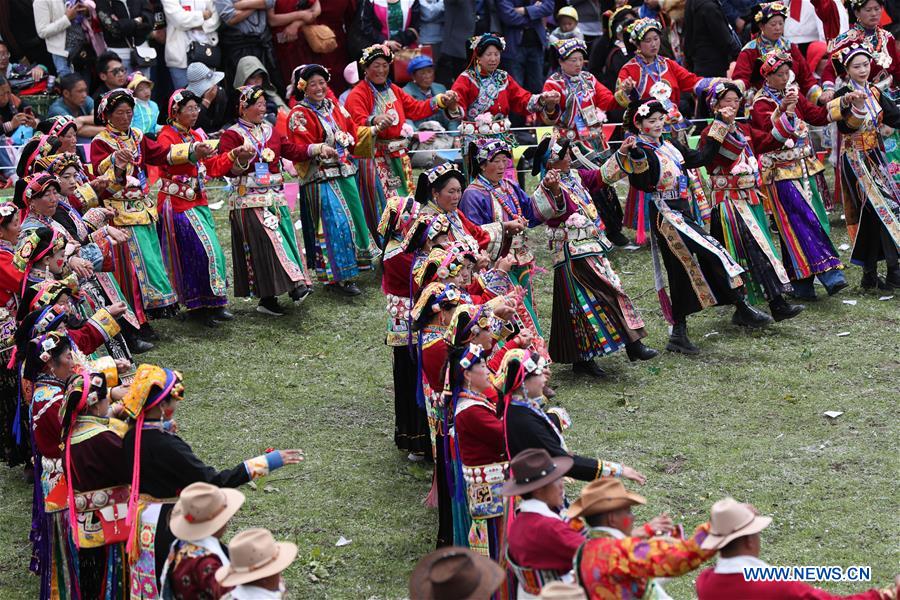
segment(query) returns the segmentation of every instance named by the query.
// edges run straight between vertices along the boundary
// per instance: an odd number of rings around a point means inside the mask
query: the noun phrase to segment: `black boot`
[[[158,335],[148,322],[141,325],[140,329],[138,333],[141,339],[148,342],[157,341],[160,339]]]
[[[267,297],[261,298],[256,309],[258,312],[272,316],[282,316],[286,313],[280,307],[276,297]]]
[[[210,310],[210,316],[217,321],[231,321],[235,319],[234,314],[228,311],[226,307],[222,306]]]
[[[673,327],[666,349],[667,351],[681,353],[688,355],[699,355],[700,349],[693,344],[689,339],[687,335],[687,327],[686,320],[676,321]]]
[[[573,363],[573,372],[580,375],[585,375],[600,379],[607,377],[605,371],[597,365],[594,360],[589,360],[587,361],[581,361]]]
[[[304,283],[300,283],[298,286],[289,292],[289,296],[294,302],[301,303],[312,293],[312,289]]]
[[[186,319],[210,328],[215,328],[219,327],[220,323],[214,319],[210,311],[206,307],[187,311]]]
[[[890,289],[896,289],[900,288],[900,265],[894,265],[888,267],[887,274],[885,281],[886,285],[890,287]]]
[[[621,231],[617,231],[608,234],[607,236],[611,243],[618,247],[623,247],[628,245],[632,242]]]
[[[142,354],[154,348],[153,344],[143,339],[138,335],[138,331],[130,325],[122,328],[121,333],[129,350],[133,354]]]
[[[805,306],[800,304],[793,305],[788,303],[784,298],[785,297],[779,295],[769,303],[770,311],[772,316],[776,322],[778,322],[792,318],[796,316],[805,309]]]
[[[772,318],[767,314],[749,305],[744,299],[735,303],[735,312],[732,318],[732,324],[743,327],[758,328],[767,326],[773,322]]]
[[[626,344],[626,353],[629,361],[634,362],[639,360],[643,361],[652,359],[660,353],[656,350],[646,346],[639,340],[637,341]]]
[[[343,281],[336,283],[326,285],[326,290],[333,291],[346,296],[359,296],[362,292],[354,281]]]
[[[888,286],[887,282],[878,275],[877,270],[874,269],[870,270],[865,270],[861,279],[860,285],[862,289],[871,289],[886,290],[893,289]]]

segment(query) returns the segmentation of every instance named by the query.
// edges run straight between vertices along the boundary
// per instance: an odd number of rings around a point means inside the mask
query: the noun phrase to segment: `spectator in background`
[[[203,63],[190,63],[187,69],[187,82],[186,89],[192,92],[201,99],[199,116],[194,128],[198,130],[203,130],[207,135],[211,135],[221,130],[227,124],[228,103],[227,94],[219,85],[226,75],[222,72],[212,70]]]
[[[445,11],[444,4],[444,0],[419,0],[420,10],[420,21],[419,44],[424,46],[426,45],[431,47],[433,60],[437,61],[440,57],[441,50],[442,32]]]
[[[32,66],[52,64],[52,60],[46,48],[44,41],[38,36],[35,25],[33,7],[33,0],[2,0],[0,4],[0,39],[16,61]],[[6,75],[5,70],[0,70],[0,75]]]
[[[102,54],[98,57],[96,69],[100,82],[93,95],[93,104],[96,105],[104,94],[114,89],[126,87],[127,81],[127,71],[118,54],[114,52],[109,51]]]
[[[267,10],[275,8],[275,0],[213,0],[220,19],[219,42],[222,53],[222,68],[227,78],[233,78],[240,60],[247,56],[254,56],[276,78],[274,82],[278,89],[284,88],[274,57],[273,38],[267,22]],[[236,99],[231,105],[236,105]]]
[[[749,18],[758,4],[760,0],[722,0],[722,7],[726,18],[740,38],[742,43],[746,43],[749,39],[751,35],[751,25]]]
[[[94,99],[88,95],[88,87],[84,76],[79,73],[71,73],[62,77],[58,82],[61,96],[49,106],[47,118],[58,116],[68,115],[74,118],[77,126],[76,132],[78,144],[88,144],[103,128],[94,124]]]
[[[554,13],[554,4],[552,0],[496,0],[497,13],[502,25],[503,33],[507,43],[502,59],[503,68],[530,93],[539,94],[544,86],[544,56],[547,45],[547,32],[543,21]]]
[[[302,30],[306,25],[314,23],[321,13],[321,3],[317,0],[276,0],[274,8],[267,10],[267,20],[273,34],[275,53],[282,80],[289,83],[295,67],[304,64],[314,63],[316,55],[308,43]]]
[[[730,64],[737,56],[741,49],[738,37],[726,18],[720,0],[687,0],[684,19],[683,44],[686,66],[691,71],[702,77],[726,77]]]
[[[608,11],[604,16],[606,30],[601,39],[596,40],[590,54],[589,63],[589,71],[595,75],[601,83],[611,90],[615,88],[616,81],[619,71],[634,55],[631,47],[626,44],[628,26],[638,18],[638,11],[626,5],[612,12]],[[621,120],[608,114],[609,121],[613,122]],[[620,117],[624,112],[618,111]]]
[[[127,72],[131,72],[137,65],[133,67],[131,63],[131,50],[146,41],[153,28],[153,14],[148,0],[96,0],[96,11],[102,27],[103,37],[109,51],[116,54]]]
[[[30,107],[13,94],[8,81],[0,74],[0,188],[5,187],[6,181],[12,179],[13,172],[12,168],[14,155],[2,146],[10,145],[22,145],[26,140],[22,139],[28,131],[23,127],[33,129],[37,124],[37,120],[30,111]],[[12,141],[14,136],[20,139]]]
[[[137,70],[129,79],[127,89],[133,92],[135,100],[134,112],[132,126],[147,134],[153,139],[162,128],[159,122],[160,111],[157,103],[150,99],[154,83]]]
[[[233,86],[235,90],[243,86],[258,86],[263,89],[266,99],[266,119],[274,126],[279,109],[287,108],[285,101],[281,98],[272,82],[268,71],[260,60],[254,56],[244,56],[237,64]]]
[[[822,21],[818,17],[810,0],[792,0],[792,2],[786,2],[790,7],[789,15],[784,24],[784,38],[800,47],[801,53],[805,54],[807,47],[811,42],[825,39]]]
[[[585,37],[580,29],[577,10],[570,6],[566,6],[559,10],[556,17],[556,21],[558,25],[549,35],[549,44],[555,44],[558,40],[572,39],[574,38],[584,40]]]
[[[458,75],[466,69],[468,60],[468,42],[475,32],[477,12],[475,0],[444,0],[445,11],[442,33],[441,56],[437,59],[436,74],[437,81],[446,86],[452,85]]]
[[[11,61],[11,54],[10,49],[6,42],[0,41],[0,75],[9,80],[15,74],[23,71],[23,68],[27,70],[27,65],[22,65]],[[46,74],[46,69],[41,65],[30,66],[30,75],[34,81],[40,81]]]
[[[417,100],[423,100],[430,99],[447,91],[446,87],[439,83],[435,83],[435,70],[434,63],[431,57],[422,55],[413,58],[409,63],[407,70],[409,75],[413,80],[405,85],[403,90]],[[446,131],[458,129],[459,122],[451,119],[442,111],[430,117],[418,120],[411,120],[412,125],[417,128],[422,123],[428,121],[438,122]]]
[[[187,86],[188,54],[192,43],[213,46],[218,46],[218,37],[219,17],[212,0],[161,0],[166,22],[165,47],[164,59],[172,80],[173,89],[179,89]]]
[[[329,0],[321,4],[321,13],[316,20],[317,24],[326,25],[334,32],[338,48],[329,54],[316,54],[314,62],[327,68],[333,75],[341,73],[351,59],[348,52],[347,30],[356,18],[358,0]],[[332,77],[329,85],[336,95],[342,94],[348,88],[345,80],[340,77]]]
[[[593,42],[603,34],[602,16],[604,9],[597,0],[569,0],[568,4],[575,9],[578,15],[579,28],[590,50]],[[657,0],[648,0],[652,2]]]
[[[33,16],[37,33],[43,39],[50,54],[57,74],[60,77],[72,72],[66,47],[66,32],[79,15],[88,14],[88,6],[79,3],[67,6],[64,0],[35,0],[33,6]]]
[[[363,38],[368,45],[385,43],[393,52],[415,45],[418,40],[420,25],[420,11],[419,0],[362,0],[363,4],[360,15],[360,27]]]

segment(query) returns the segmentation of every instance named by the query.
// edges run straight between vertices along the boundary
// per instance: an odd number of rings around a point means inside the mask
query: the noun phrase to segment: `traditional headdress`
[[[19,309],[19,316],[23,317],[31,312],[45,307],[55,305],[62,295],[75,296],[79,291],[77,276],[73,273],[61,280],[44,280],[28,285],[26,279]]]
[[[187,89],[182,88],[174,91],[168,101],[167,113],[169,122],[173,122],[178,114],[190,101],[194,101],[199,104],[201,100],[195,93]]]
[[[464,370],[469,370],[476,365],[482,362],[484,351],[483,346],[476,344],[470,344],[458,362]]]
[[[714,111],[719,102],[726,93],[730,91],[736,93],[741,98],[743,98],[743,90],[737,85],[730,81],[724,80],[716,83],[707,90],[706,99],[708,105],[711,110]]]
[[[50,117],[43,122],[47,124],[43,127],[39,127],[40,129],[45,131],[48,136],[61,137],[68,129],[77,130],[77,124],[73,116],[67,115],[60,115],[58,116]]]
[[[432,240],[441,235],[449,234],[451,227],[450,222],[446,214],[441,213],[436,215],[428,214],[419,215],[408,229],[402,244],[403,251],[408,252],[414,252],[423,248],[427,240]]]
[[[122,402],[126,414],[136,420],[132,479],[126,524],[132,527],[132,534],[139,530],[135,523],[139,494],[141,445],[142,430],[146,411],[154,407],[164,400],[171,398],[181,400],[184,394],[183,377],[179,372],[148,364],[141,364],[137,369],[130,387]],[[135,535],[129,535],[128,551],[132,553],[132,548],[136,548]]]
[[[467,344],[483,330],[489,331],[493,339],[498,341],[504,338],[510,331],[506,326],[506,321],[494,315],[492,303],[479,304],[481,305],[465,304],[458,306],[452,317],[445,333],[445,338],[449,345],[456,346]]]
[[[581,52],[586,59],[588,56],[587,44],[582,40],[577,38],[571,38],[569,39],[559,40],[554,45],[559,61],[563,61],[567,59],[576,52]]]
[[[774,2],[762,3],[757,8],[754,18],[755,22],[761,25],[766,23],[773,18],[780,15],[783,19],[788,19],[788,7],[783,3],[779,1]]]
[[[82,169],[82,164],[77,154],[68,152],[38,157],[35,161],[34,166],[34,171],[43,171],[59,177],[67,168],[74,167],[78,171]]]
[[[487,32],[478,36],[473,36],[469,41],[469,47],[475,56],[481,56],[489,46],[494,46],[502,52],[505,50],[506,46],[505,38],[497,33],[491,32]]]
[[[385,208],[381,215],[377,230],[379,234],[384,238],[385,242],[397,236],[403,237],[409,227],[414,221],[418,213],[420,205],[413,196],[402,197],[400,196],[393,196],[387,200]]]
[[[463,174],[453,162],[448,161],[424,171],[420,175],[417,183],[415,199],[420,204],[424,205],[432,200],[432,191],[438,182],[442,182],[449,177],[455,177],[459,180],[463,187],[465,187],[465,178]]]
[[[10,197],[4,197],[0,199],[0,220],[6,217],[10,217],[17,212],[18,208]]]
[[[121,103],[127,103],[133,108],[135,105],[135,101],[131,91],[124,88],[116,88],[103,95],[96,108],[96,117],[101,124],[107,124],[109,116]]]
[[[287,97],[294,96],[301,100],[305,95],[305,90],[308,83],[312,76],[317,74],[323,77],[326,82],[330,82],[330,73],[327,68],[319,64],[305,64],[297,67],[293,70],[291,78],[291,83],[287,89]]]
[[[836,50],[832,54],[831,59],[836,72],[840,74],[846,73],[846,69],[853,58],[860,55],[864,55],[871,59],[874,57],[874,51],[869,43],[864,42],[862,43],[854,43],[846,45]]]
[[[51,187],[55,188],[58,193],[62,189],[56,176],[51,173],[46,172],[42,172],[37,174],[25,177],[26,185],[22,195],[22,199],[26,208],[25,214],[22,219],[27,215],[28,208],[33,200],[38,197],[43,195]]]
[[[545,171],[548,163],[558,161],[569,153],[570,143],[568,139],[564,139],[560,142],[559,136],[554,135],[548,135],[543,138],[536,148],[532,164],[532,175],[536,175]]]
[[[791,55],[777,48],[774,48],[764,54],[759,59],[759,71],[762,76],[765,77],[775,72],[783,65],[792,65],[792,59]]]
[[[511,349],[504,356],[500,366],[497,371],[492,377],[492,382],[505,398],[521,386],[527,376],[532,375],[540,375],[547,367],[547,361],[538,354],[526,349]],[[513,379],[508,378],[512,375]]]
[[[242,86],[238,88],[238,109],[241,114],[249,107],[255,104],[259,99],[265,95],[265,91],[262,86]]]
[[[618,31],[616,28],[628,15],[636,15],[635,11],[631,5],[625,4],[617,9],[606,11],[603,16],[607,21],[607,29],[610,40],[614,40]]]
[[[867,4],[869,0],[846,0],[846,6],[853,12],[860,9]],[[884,6],[884,0],[875,0],[879,5]]]
[[[21,179],[35,173],[34,165],[37,160],[42,157],[54,154],[59,150],[60,143],[57,137],[48,134],[33,137],[24,145],[17,166],[16,173]]]
[[[460,245],[454,245],[449,249],[433,248],[426,259],[414,269],[413,273],[416,284],[422,286],[437,278],[441,279],[456,276],[464,265],[464,259],[468,258],[474,262],[474,255],[466,248]]]
[[[57,329],[68,321],[69,315],[64,306],[52,305],[27,314],[20,322],[14,336],[15,344],[6,368],[13,369],[18,359],[24,359],[28,342],[42,334]]]
[[[629,106],[626,112],[624,120],[627,126],[634,131],[639,131],[638,123],[642,120],[648,118],[655,113],[667,114],[667,110],[660,101],[650,98],[651,99],[633,101]]]
[[[640,43],[647,34],[651,31],[655,31],[661,35],[663,30],[661,24],[656,19],[648,18],[641,18],[634,21],[627,29],[631,43],[636,45]]]
[[[508,143],[501,139],[481,137],[470,143],[468,152],[469,160],[469,169],[473,176],[477,176],[481,171],[481,166],[494,158],[499,154],[505,154],[512,159],[512,151]]]
[[[382,58],[389,63],[392,63],[394,58],[393,53],[387,45],[383,44],[375,44],[364,49],[358,63],[364,68],[369,67],[377,58]]]
[[[433,282],[424,287],[420,294],[410,313],[414,322],[421,324],[421,322],[432,315],[437,313],[443,308],[449,308],[458,304],[461,296],[459,290],[455,284],[446,284],[439,282]]]
[[[30,230],[20,239],[13,256],[13,265],[24,274],[23,281],[23,292],[28,279],[28,274],[35,263],[39,260],[60,250],[64,249],[66,242],[65,237],[53,229],[43,227]]]

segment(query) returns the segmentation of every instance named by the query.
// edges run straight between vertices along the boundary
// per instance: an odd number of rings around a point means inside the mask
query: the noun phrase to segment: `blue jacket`
[[[546,27],[543,22],[543,18],[552,16],[554,12],[554,0],[546,0],[535,2],[531,0],[496,0],[495,9],[502,26],[502,32],[506,40],[506,49],[502,57],[507,60],[518,60],[525,28],[534,28],[545,50],[548,44]],[[515,11],[515,7],[524,7],[526,14],[521,15]]]

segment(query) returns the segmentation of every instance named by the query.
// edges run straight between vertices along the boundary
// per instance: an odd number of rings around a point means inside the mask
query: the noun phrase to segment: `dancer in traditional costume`
[[[783,295],[792,290],[789,278],[770,235],[767,217],[758,190],[760,183],[759,165],[751,146],[751,129],[748,123],[733,123],[708,169],[713,192],[714,208],[711,223],[710,232],[729,252],[732,257],[746,271],[743,277],[750,304],[756,304],[767,300],[774,321],[780,321],[794,317],[803,310],[804,306],[788,304]],[[743,93],[739,87],[731,83],[719,83],[709,90],[707,100],[711,113],[726,108],[741,111]],[[701,133],[701,146],[705,142],[714,125],[709,125]]]
[[[147,171],[148,165],[161,166],[181,164],[206,158],[212,153],[212,148],[204,144],[187,144],[174,147],[164,147],[131,126],[135,101],[130,91],[116,88],[104,95],[97,107],[98,119],[107,126],[91,143],[91,162],[95,175],[104,175],[112,181],[100,196],[103,205],[114,210],[113,224],[127,233],[129,237],[127,243],[116,245],[115,276],[121,288],[135,312],[144,339],[151,341],[157,337],[148,323],[148,317],[169,315],[175,310],[177,299],[165,268],[155,224],[158,218],[156,202],[150,198]]]
[[[469,45],[471,56],[468,68],[458,76],[451,89],[458,95],[463,120],[459,128],[462,135],[461,145],[464,165],[470,165],[469,146],[476,138],[499,138],[511,146],[515,144],[515,139],[510,131],[511,125],[509,117],[515,115],[524,119],[532,114],[540,114],[544,122],[553,123],[559,116],[559,91],[545,91],[540,94],[532,94],[523,88],[505,71],[499,67],[506,42],[502,36],[490,32],[471,38]],[[515,180],[515,171],[508,172],[507,177]]]
[[[16,371],[10,364],[17,324],[16,317],[18,307],[17,296],[21,293],[23,273],[13,264],[16,243],[18,239],[20,227],[20,213],[11,198],[1,198],[0,203],[0,429],[0,457],[11,467],[25,463],[29,457],[28,445],[17,442],[14,432],[18,402],[18,379]]]
[[[875,288],[885,290],[900,288],[900,266],[898,262],[898,249],[900,245],[900,184],[891,175],[881,131],[882,126],[900,130],[900,109],[878,86],[869,82],[869,75],[875,55],[870,45],[853,43],[842,47],[833,57],[837,69],[847,83],[837,91],[836,97],[865,95],[862,105],[853,104],[849,115],[842,114],[837,126],[841,134],[840,179],[847,223],[858,226],[851,255],[852,262],[863,267],[861,286],[865,289]],[[882,279],[878,274],[878,262],[883,260],[887,263],[886,277]]]
[[[236,160],[245,162],[254,155],[251,149],[242,146],[195,163],[191,161],[163,168],[158,198],[158,217],[157,228],[166,268],[181,305],[186,308],[188,317],[211,327],[235,317],[227,308],[226,292],[227,282],[225,256],[217,237],[212,216],[209,209],[205,181],[208,176],[219,177],[230,172]],[[157,142],[165,149],[203,144],[203,137],[193,129],[198,116],[201,99],[189,90],[180,89],[173,93],[168,102],[168,124],[158,133]]]
[[[142,363],[138,368],[127,394],[123,400],[124,413],[135,422],[124,438],[124,453],[133,466],[127,521],[131,533],[127,546],[131,561],[131,588],[133,593],[148,599],[159,598],[158,578],[173,538],[168,523],[172,507],[179,492],[192,483],[200,481],[223,487],[236,487],[264,476],[286,464],[296,464],[303,459],[301,450],[273,451],[245,461],[230,469],[219,471],[205,464],[195,456],[189,445],[171,430],[171,420],[178,402],[183,399],[184,389],[181,373]]]
[[[612,353],[624,347],[630,361],[649,360],[659,353],[640,342],[646,335],[643,321],[628,295],[623,290],[620,279],[605,255],[612,246],[604,234],[604,224],[592,200],[591,190],[605,186],[597,170],[572,169],[572,151],[569,139],[560,140],[554,136],[543,139],[535,152],[532,174],[544,178],[533,194],[534,215],[550,228],[550,244],[554,265],[553,306],[549,357],[555,362],[572,364],[574,372],[604,378],[605,372],[594,362],[594,358]]]
[[[406,121],[423,119],[432,115],[438,110],[445,110],[451,119],[457,116],[457,94],[451,91],[443,93],[426,100],[416,100],[389,80],[390,65],[393,61],[393,52],[385,45],[374,45],[365,49],[359,61],[365,78],[352,89],[344,104],[356,126],[374,126],[375,142],[374,158],[359,160],[359,187],[367,223],[372,236],[380,245],[384,242],[378,238],[377,226],[388,199],[395,195],[405,196],[413,193],[412,167],[406,150],[410,140],[401,134]]]
[[[609,145],[603,133],[603,124],[607,121],[606,112],[620,109],[620,104],[627,104],[627,93],[624,88],[617,90],[618,98],[597,80],[593,74],[584,70],[588,57],[587,47],[584,41],[577,39],[560,40],[554,47],[560,70],[553,72],[544,85],[544,91],[557,91],[560,95],[561,114],[555,128],[558,138],[568,140],[573,151],[587,156],[593,152],[600,153],[595,161],[602,162],[603,156],[609,152]],[[613,188],[601,183],[592,193],[592,199],[600,213],[609,240],[618,246],[628,245],[628,239],[621,233],[623,216],[621,206]]]
[[[619,70],[616,89],[618,99],[623,108],[627,107],[633,96],[641,100],[655,99],[663,105],[666,114],[665,135],[683,145],[687,145],[686,135],[691,125],[679,111],[681,94],[691,92],[701,99],[708,88],[720,78],[704,78],[692,73],[673,60],[659,55],[662,27],[656,19],[642,18],[633,22],[629,27],[628,44],[635,49],[635,56]],[[625,225],[637,230],[636,242],[643,245],[647,240],[646,234],[650,229],[649,207],[652,201],[633,186],[629,191],[625,211]],[[690,168],[687,173],[689,190],[688,201],[693,218],[700,223],[708,221],[711,210],[704,192],[700,173]]]
[[[747,304],[741,276],[743,269],[713,237],[706,233],[691,211],[687,169],[708,165],[717,152],[736,113],[733,109],[723,109],[708,133],[707,145],[699,152],[663,138],[667,111],[663,104],[656,100],[634,102],[626,113],[626,123],[639,137],[629,137],[615,154],[603,167],[604,178],[614,180],[622,172],[626,173],[632,187],[642,190],[650,202],[651,242],[656,287],[664,315],[673,327],[666,350],[688,354],[699,354],[699,349],[691,343],[687,335],[687,316],[710,306],[732,304],[737,307],[731,321],[739,326],[760,327],[769,324],[772,318]],[[665,292],[664,271],[668,278],[670,296]]]
[[[320,282],[326,284],[326,288],[351,297],[361,293],[355,281],[361,269],[370,269],[379,252],[370,237],[366,223],[356,177],[357,167],[350,154],[372,158],[375,129],[367,125],[358,127],[354,125],[347,110],[336,102],[329,90],[330,73],[322,65],[305,65],[295,69],[292,94],[297,102],[287,119],[292,141],[302,144],[326,144],[337,149],[337,156],[327,159],[316,157],[295,163],[300,180],[300,205],[306,254]]]
[[[781,240],[782,259],[794,289],[793,297],[804,300],[814,300],[816,296],[813,284],[814,275],[824,285],[829,295],[833,295],[848,285],[841,270],[843,266],[826,229],[827,219],[815,179],[811,175],[811,159],[813,153],[808,133],[808,125],[825,125],[839,117],[842,111],[849,111],[849,98],[839,101],[832,100],[827,107],[813,105],[797,92],[796,88],[788,85],[792,60],[790,55],[774,50],[762,57],[758,69],[765,83],[755,98],[750,112],[753,146],[761,168],[762,181]]]
[[[116,507],[127,503],[129,492],[130,464],[126,462],[123,450],[123,439],[127,429],[126,422],[109,416],[111,401],[124,395],[124,388],[118,388],[118,373],[115,364],[108,360],[103,371],[96,370],[100,365],[76,373],[67,381],[62,418],[63,462],[68,488],[68,518],[72,536],[78,551],[80,597],[112,600],[131,597],[128,563],[125,548],[128,532],[124,514],[117,514]]]
[[[528,245],[525,228],[532,228],[542,224],[535,216],[531,198],[513,181],[505,177],[504,173],[512,158],[512,150],[506,142],[497,139],[479,138],[469,150],[469,171],[474,180],[463,192],[458,207],[470,222],[480,226],[500,224],[505,235],[510,236],[511,240],[508,255],[511,260],[511,266],[507,272],[514,286],[521,286],[525,292],[523,302],[528,314],[523,315],[525,324],[540,337],[542,332],[533,300],[532,277],[536,260]]]
[[[233,191],[229,198],[234,284],[234,296],[260,298],[257,312],[280,317],[285,313],[279,306],[277,296],[287,293],[293,301],[303,301],[310,292],[312,283],[306,271],[305,260],[296,240],[294,225],[284,193],[284,180],[281,171],[281,158],[300,162],[316,156],[336,157],[336,149],[325,144],[297,144],[289,141],[266,121],[266,100],[264,88],[257,86],[245,86],[239,89],[238,108],[239,120],[221,135],[219,153],[238,152],[237,148],[248,147],[252,150],[252,158],[246,162],[236,161],[230,172]]]

